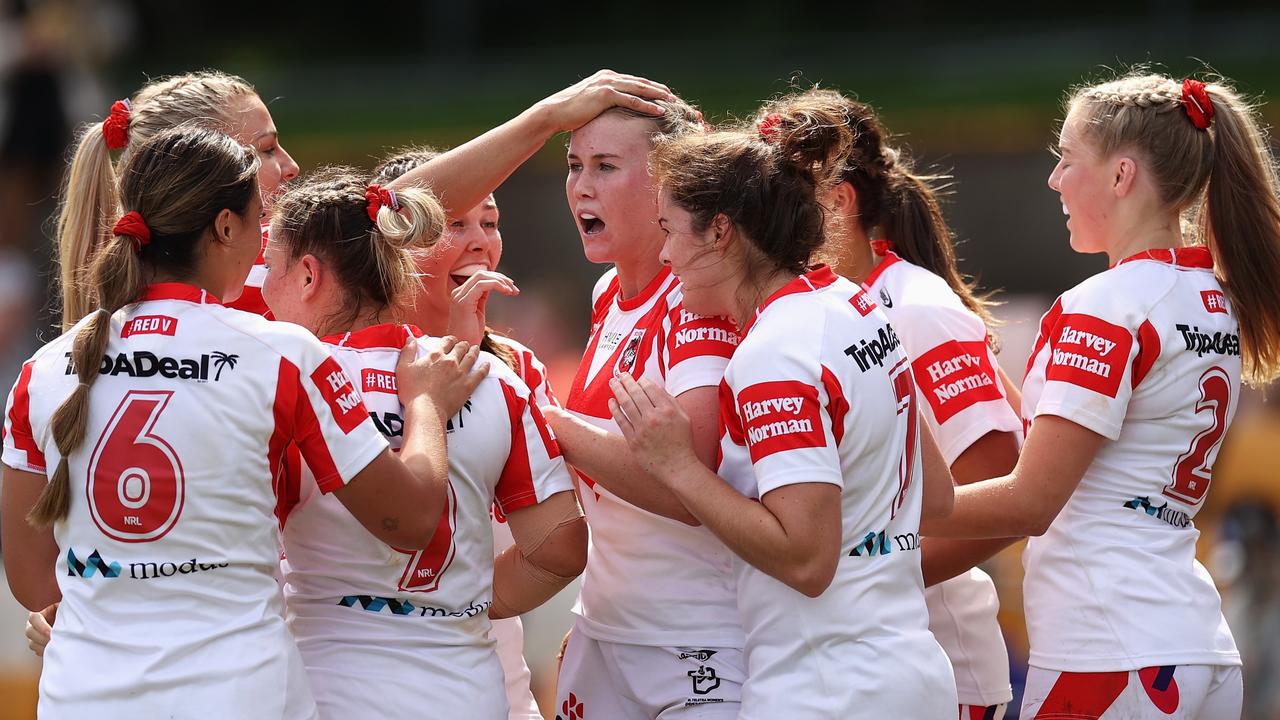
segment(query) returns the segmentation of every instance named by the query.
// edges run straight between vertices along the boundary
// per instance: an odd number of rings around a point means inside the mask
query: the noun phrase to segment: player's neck
[[[393,322],[394,318],[390,308],[386,307],[375,308],[363,307],[357,313],[354,320],[348,321],[341,321],[342,312],[335,313],[337,321],[330,321],[321,325],[316,335],[320,338],[350,332],[356,332],[372,326]]]
[[[856,222],[849,222],[852,227],[833,243],[828,243],[829,259],[833,270],[836,274],[856,283],[862,283],[882,258],[877,257],[871,249],[869,237],[860,227],[856,227]]]
[[[628,300],[640,294],[663,270],[663,265],[656,253],[651,256],[615,264],[619,285],[621,299]]]
[[[1130,224],[1118,233],[1107,249],[1109,262],[1112,266],[1133,255],[1147,250],[1173,248],[1184,245],[1179,217],[1177,213],[1149,215]]]
[[[739,285],[740,289],[735,298],[735,308],[733,316],[739,328],[743,328],[753,319],[758,308],[770,297],[779,290],[798,277],[795,273],[782,270],[778,270],[758,281],[745,281]]]

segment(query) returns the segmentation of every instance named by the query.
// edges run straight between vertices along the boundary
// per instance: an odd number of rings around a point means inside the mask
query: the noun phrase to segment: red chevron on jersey
[[[1067,382],[1113,398],[1116,396],[1132,346],[1133,336],[1127,329],[1090,315],[1069,313],[1061,316],[1049,339],[1050,355],[1046,373],[1046,380]]]
[[[819,409],[817,389],[803,382],[791,381],[768,381],[746,387],[738,395],[738,407],[744,423],[746,438],[754,463],[776,452],[801,448],[826,446],[826,440]]]
[[[918,356],[912,364],[913,374],[918,385],[931,406],[937,423],[942,424],[958,413],[979,402],[1003,400],[1003,395],[985,342],[950,340]]]

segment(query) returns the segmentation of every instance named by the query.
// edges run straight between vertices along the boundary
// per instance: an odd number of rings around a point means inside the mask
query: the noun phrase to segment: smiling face
[[[274,199],[283,184],[297,176],[299,171],[298,165],[279,143],[279,135],[268,109],[256,94],[249,94],[239,100],[232,113],[235,123],[230,134],[234,139],[254,149],[260,160],[258,180],[264,203],[269,210]]]
[[[1060,158],[1048,180],[1049,187],[1060,194],[1073,251],[1084,253],[1106,252],[1114,243],[1111,234],[1111,224],[1117,205],[1115,159],[1102,157],[1096,145],[1085,133],[1083,113],[1073,107],[1062,127],[1059,143]]]
[[[496,269],[502,254],[502,238],[499,230],[500,214],[494,198],[491,194],[484,201],[461,216],[450,218],[444,235],[419,262],[422,286],[413,311],[419,325],[433,334],[442,333],[448,324],[452,292],[477,272]]]
[[[585,255],[592,263],[640,264],[656,256],[663,239],[656,223],[656,191],[649,173],[648,158],[654,126],[651,121],[607,112],[573,133],[568,152],[567,199],[582,240]]]

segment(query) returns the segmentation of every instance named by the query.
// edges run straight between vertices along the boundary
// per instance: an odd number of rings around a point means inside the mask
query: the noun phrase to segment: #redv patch
[[[1223,292],[1216,290],[1205,290],[1200,292],[1201,298],[1207,312],[1214,313],[1228,314],[1227,303],[1225,295]]]
[[[1115,398],[1131,351],[1133,336],[1127,329],[1090,315],[1069,313],[1061,316],[1048,340],[1049,356],[1045,380],[1066,382]]]
[[[957,414],[979,402],[1003,400],[997,374],[992,366],[985,341],[957,341],[953,340],[944,343],[920,355],[911,365],[916,383],[932,408],[936,420],[940,425]]]
[[[177,325],[177,319],[171,316],[159,315],[143,315],[131,319],[122,324],[121,337],[126,338],[136,335],[155,334],[169,336],[175,336]]]
[[[368,413],[359,394],[337,361],[329,357],[310,375],[311,379],[329,406],[335,421],[346,435],[368,418]]]
[[[877,307],[875,303],[865,291],[859,288],[850,299],[849,302],[860,315],[864,317],[868,315]]]
[[[371,368],[364,368],[361,374],[361,386],[363,393],[380,392],[390,394],[397,394],[396,376],[394,372]]]
[[[827,446],[826,439],[821,420],[817,388],[799,381],[769,381],[750,386],[737,393],[738,412],[743,422],[743,430],[753,463],[777,452],[796,449]]]

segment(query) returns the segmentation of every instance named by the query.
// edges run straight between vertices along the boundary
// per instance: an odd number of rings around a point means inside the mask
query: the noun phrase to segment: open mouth
[[[471,277],[478,273],[489,269],[486,265],[479,263],[473,263],[453,269],[449,274],[449,278],[455,287],[460,286],[464,283]]]
[[[597,234],[603,231],[605,227],[605,222],[593,214],[584,212],[578,214],[578,220],[584,234],[589,235]]]

